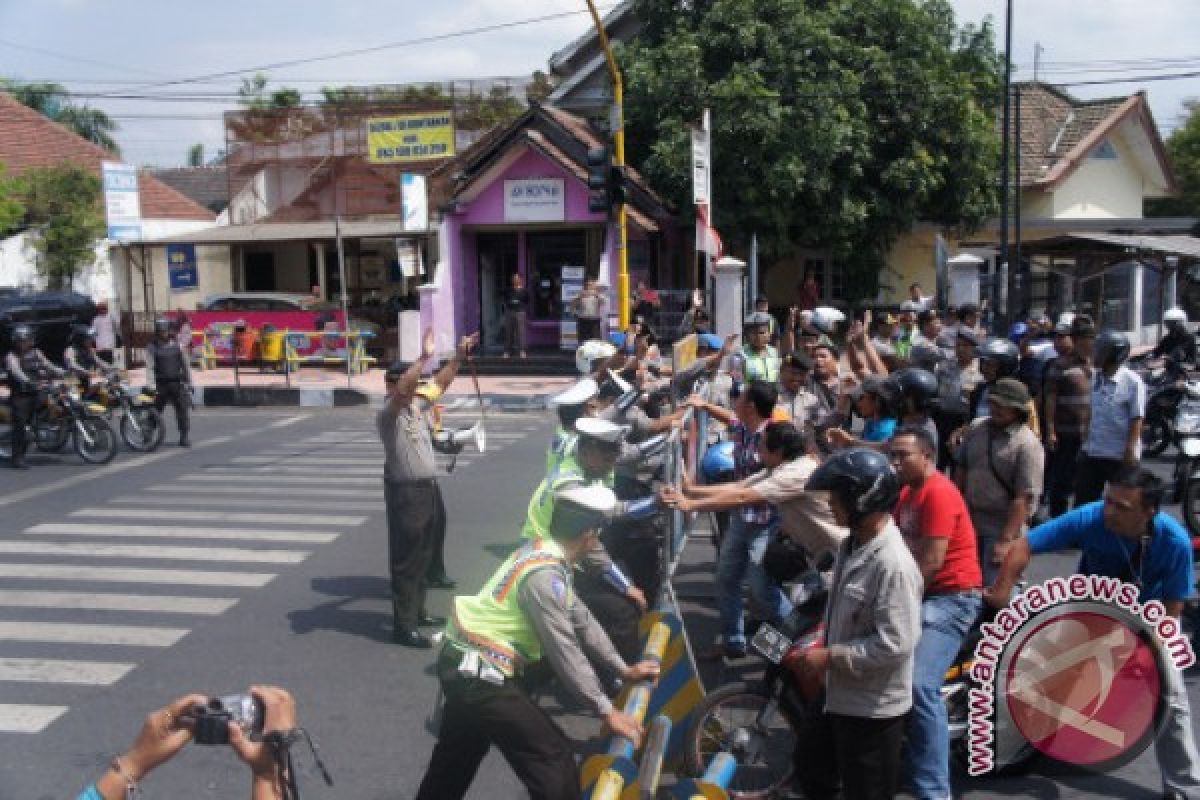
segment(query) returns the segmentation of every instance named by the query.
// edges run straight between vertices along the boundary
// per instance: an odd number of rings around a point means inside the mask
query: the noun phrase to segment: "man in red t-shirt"
[[[923,575],[922,632],[914,658],[913,703],[908,725],[908,751],[914,794],[920,800],[950,799],[948,721],[940,690],[946,673],[981,610],[982,573],[978,558],[975,532],[966,504],[955,484],[936,469],[936,444],[925,428],[904,426],[898,430],[888,446],[892,463],[903,485],[893,516],[909,544]]]

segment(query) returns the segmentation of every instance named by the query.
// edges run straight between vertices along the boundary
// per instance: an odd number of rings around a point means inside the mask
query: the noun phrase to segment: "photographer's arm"
[[[131,783],[136,786],[148,773],[177,754],[192,738],[191,731],[178,725],[180,718],[195,705],[203,704],[208,700],[204,695],[195,694],[180,698],[169,705],[148,714],[137,738],[129,749],[115,758],[107,771],[87,790],[80,796],[81,800],[93,800],[98,797],[107,800],[124,800]]]

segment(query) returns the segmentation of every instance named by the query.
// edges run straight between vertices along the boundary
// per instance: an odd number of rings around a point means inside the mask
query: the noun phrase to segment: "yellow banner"
[[[455,133],[451,111],[436,111],[371,118],[367,119],[367,135],[368,159],[369,163],[384,164],[404,163],[452,157],[455,153]]]

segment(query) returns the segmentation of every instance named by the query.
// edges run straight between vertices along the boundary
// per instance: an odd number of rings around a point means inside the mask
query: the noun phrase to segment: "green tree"
[[[530,104],[543,102],[554,90],[554,84],[548,75],[539,69],[532,73],[530,84],[526,85],[525,93],[526,101]]]
[[[620,52],[627,87],[626,110],[631,162],[682,209],[691,205],[689,127],[699,122],[704,108],[712,108],[716,221],[725,241],[742,250],[756,232],[767,258],[785,255],[797,247],[828,247],[843,271],[851,299],[873,295],[888,247],[920,219],[970,230],[996,211],[995,177],[999,150],[995,111],[1000,94],[1000,66],[990,26],[958,28],[948,0],[709,0],[683,4],[677,0],[639,0],[636,12],[645,25],[637,40]]]
[[[285,87],[271,90],[267,89],[269,78],[263,73],[255,73],[252,77],[242,78],[242,83],[237,92],[239,105],[250,111],[266,111],[299,107],[302,103],[302,95],[297,89]]]
[[[17,179],[6,177],[4,164],[0,162],[0,239],[16,229],[23,219],[25,212],[24,205],[20,198],[20,185]]]
[[[1200,99],[1185,100],[1182,122],[1167,139],[1166,145],[1170,161],[1175,173],[1179,188],[1179,195],[1175,197],[1152,199],[1146,203],[1146,216],[1200,216]]]
[[[0,78],[0,89],[9,93],[20,102],[69,129],[78,135],[119,156],[120,149],[113,135],[120,127],[107,113],[84,104],[78,105],[71,102],[69,91],[60,84],[47,82],[22,83]]]
[[[187,155],[187,165],[190,167],[200,167],[204,165],[204,147],[203,143],[195,143],[189,147]]]
[[[51,288],[70,287],[74,278],[81,270],[94,264],[96,242],[105,236],[106,230],[101,201],[101,182],[98,176],[86,169],[70,163],[31,170],[22,175],[18,182],[20,195],[26,210],[25,221],[33,233],[34,244],[39,254],[38,267]]]

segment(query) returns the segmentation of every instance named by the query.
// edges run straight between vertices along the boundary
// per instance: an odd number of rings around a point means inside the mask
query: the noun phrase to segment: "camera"
[[[259,699],[249,694],[235,694],[210,698],[205,705],[196,705],[184,716],[192,723],[194,742],[203,745],[224,745],[229,743],[229,733],[228,724],[232,722],[240,726],[249,738],[256,740],[262,736],[265,718],[265,707]]]

